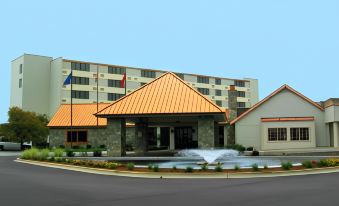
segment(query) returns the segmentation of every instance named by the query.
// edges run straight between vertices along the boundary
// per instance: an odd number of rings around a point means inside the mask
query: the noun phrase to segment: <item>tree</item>
[[[46,115],[42,115],[32,112],[24,111],[17,107],[11,107],[8,113],[9,118],[8,123],[5,127],[5,131],[10,135],[13,140],[20,141],[21,145],[27,141],[31,141],[35,144],[46,142],[47,137],[49,132],[47,125],[48,121]]]

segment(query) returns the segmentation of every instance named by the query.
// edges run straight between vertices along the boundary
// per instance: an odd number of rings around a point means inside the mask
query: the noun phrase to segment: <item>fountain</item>
[[[204,161],[208,164],[215,164],[217,159],[222,158],[224,159],[228,157],[234,157],[238,156],[239,152],[235,150],[227,149],[187,149],[185,150],[179,151],[177,155],[179,156],[188,157],[193,157],[198,156],[204,159]]]

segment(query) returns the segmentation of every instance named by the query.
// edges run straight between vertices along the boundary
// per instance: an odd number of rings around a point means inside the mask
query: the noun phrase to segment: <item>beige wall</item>
[[[262,143],[263,135],[261,131],[261,118],[280,117],[300,117],[311,116],[315,118],[314,125],[314,132],[316,139],[316,146],[329,146],[330,142],[328,132],[326,132],[324,120],[324,112],[307,102],[303,99],[288,90],[284,90],[278,94],[274,96],[269,100],[238,121],[235,126],[236,131],[235,132],[236,143],[242,144],[247,147],[253,146],[257,149],[262,150]],[[281,147],[285,147],[282,144]],[[290,147],[287,144],[286,147]]]
[[[326,123],[335,122],[339,122],[339,106],[330,106],[325,109],[325,121]]]

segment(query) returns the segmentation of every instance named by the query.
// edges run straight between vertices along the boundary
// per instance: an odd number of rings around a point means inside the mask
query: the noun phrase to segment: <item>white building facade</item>
[[[11,70],[11,96],[10,107],[17,106],[25,110],[36,112],[41,114],[45,114],[49,117],[53,116],[61,104],[65,104],[70,103],[71,97],[71,92],[70,85],[63,86],[64,81],[73,69],[73,103],[96,103],[98,98],[99,103],[111,103],[125,95],[125,89],[120,87],[120,81],[126,71],[127,78],[126,80],[127,90],[127,94],[158,77],[165,73],[166,71],[130,67],[88,62],[71,60],[60,58],[53,59],[52,57],[25,54],[12,61]],[[258,102],[258,80],[249,78],[241,79],[234,79],[182,73],[176,73],[177,75],[217,104],[224,108],[229,108],[229,102],[228,93],[231,85],[235,85],[237,92],[237,108],[246,110]]]

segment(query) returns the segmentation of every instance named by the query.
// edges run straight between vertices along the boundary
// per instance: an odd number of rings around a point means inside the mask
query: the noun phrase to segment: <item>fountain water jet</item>
[[[190,157],[198,156],[203,158],[208,164],[212,164],[213,163],[218,159],[222,158],[233,157],[238,156],[239,152],[235,150],[227,149],[187,149],[185,150],[179,151],[177,155],[179,156]]]

